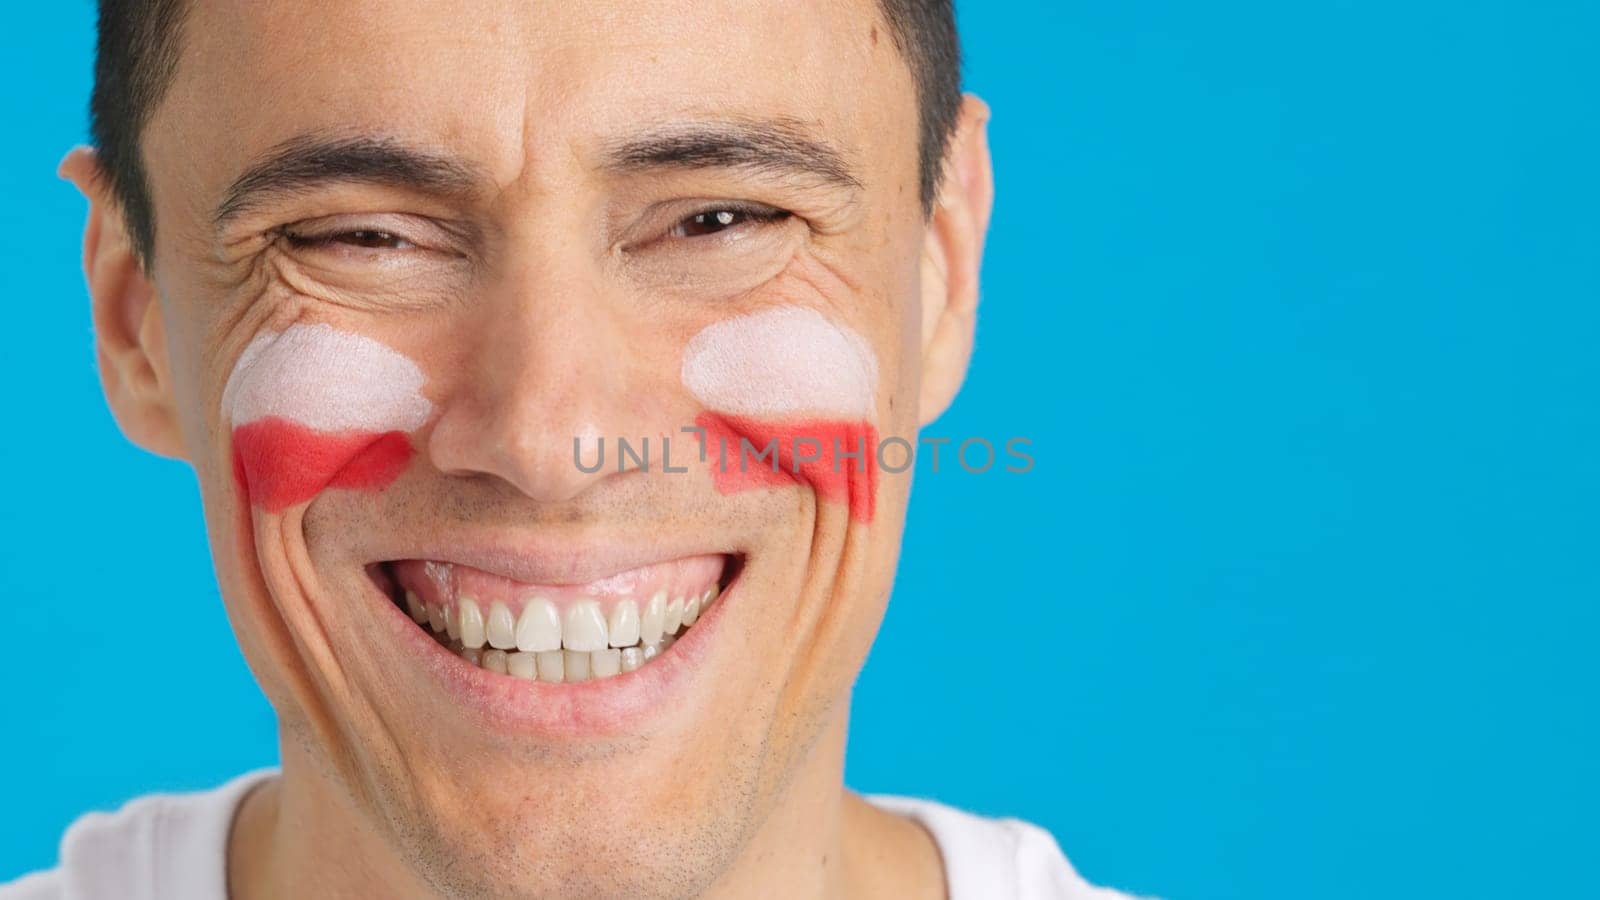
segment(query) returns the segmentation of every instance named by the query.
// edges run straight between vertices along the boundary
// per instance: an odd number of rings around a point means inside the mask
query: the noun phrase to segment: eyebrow
[[[810,134],[797,119],[749,120],[737,119],[713,122],[668,125],[612,144],[605,153],[605,167],[614,172],[625,173],[664,168],[703,169],[725,168],[738,169],[780,178],[810,180],[854,193],[862,188],[841,148]]]
[[[481,171],[462,160],[381,136],[302,135],[280,143],[236,178],[224,192],[212,218],[219,229],[240,216],[280,199],[332,183],[385,184],[434,195],[455,196],[469,193],[486,181]],[[740,169],[767,176],[814,181],[854,193],[863,187],[839,148],[809,134],[796,119],[747,120],[735,120],[669,125],[610,144],[603,155],[603,167],[618,174],[666,168],[701,169]]]
[[[220,228],[238,216],[285,197],[331,183],[358,183],[385,184],[438,195],[457,195],[469,192],[483,180],[478,170],[456,158],[407,145],[390,138],[369,136],[347,137],[304,135],[279,144],[232,182],[213,214],[214,223]]]

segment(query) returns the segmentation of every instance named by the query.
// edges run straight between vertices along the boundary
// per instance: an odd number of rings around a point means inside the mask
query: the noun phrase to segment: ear
[[[956,396],[967,371],[974,340],[981,259],[993,201],[993,173],[987,139],[988,106],[970,93],[964,97],[956,128],[947,151],[940,190],[926,233],[922,259],[922,379],[920,397],[921,425],[927,425],[944,412]]]
[[[122,432],[132,443],[161,456],[182,457],[183,447],[175,413],[166,350],[166,339],[155,287],[133,247],[120,205],[113,198],[93,149],[78,146],[62,161],[57,174],[73,183],[90,202],[83,240],[83,263],[92,305],[92,318],[100,376],[106,400]]]

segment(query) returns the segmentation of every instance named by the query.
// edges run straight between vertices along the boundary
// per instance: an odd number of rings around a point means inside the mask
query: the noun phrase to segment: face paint
[[[725,493],[802,481],[826,499],[848,503],[853,519],[870,522],[875,503],[877,432],[872,424],[878,377],[877,360],[864,338],[803,307],[783,307],[714,323],[692,338],[685,351],[681,377],[686,387],[709,409],[695,421],[705,432],[705,454],[718,489]],[[770,447],[774,455],[759,458]]]
[[[233,428],[234,475],[251,502],[273,513],[308,500],[327,487],[379,490],[397,478],[415,453],[407,433],[421,427],[431,415],[432,405],[420,394],[425,377],[413,362],[379,342],[321,324],[292,326],[281,332],[256,338],[242,353],[225,387],[222,407]]]

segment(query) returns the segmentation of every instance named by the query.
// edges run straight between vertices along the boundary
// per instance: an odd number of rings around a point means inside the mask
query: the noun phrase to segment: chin
[[[271,668],[308,673],[275,699],[284,720],[305,723],[307,756],[286,748],[284,762],[322,770],[329,792],[350,798],[349,823],[377,836],[400,867],[393,882],[462,897],[690,896],[710,888],[771,817],[831,722],[843,722],[849,685],[874,632],[878,607],[844,602],[861,592],[861,556],[842,571],[846,509],[830,508],[821,523],[816,508],[777,492],[703,506],[721,526],[690,528],[509,523],[491,509],[465,510],[453,521],[416,502],[378,510],[374,500],[325,495],[297,516],[262,517],[254,533],[260,568],[276,601],[269,606],[295,636],[295,656]]]

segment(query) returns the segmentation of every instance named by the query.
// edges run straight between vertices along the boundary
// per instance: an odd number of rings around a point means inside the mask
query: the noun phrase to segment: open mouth
[[[738,573],[739,558],[714,553],[640,567],[583,584],[540,585],[520,582],[472,567],[443,561],[406,559],[375,563],[368,571],[379,588],[433,639],[468,663],[492,672],[529,681],[574,683],[620,676],[651,664],[711,610]]]

